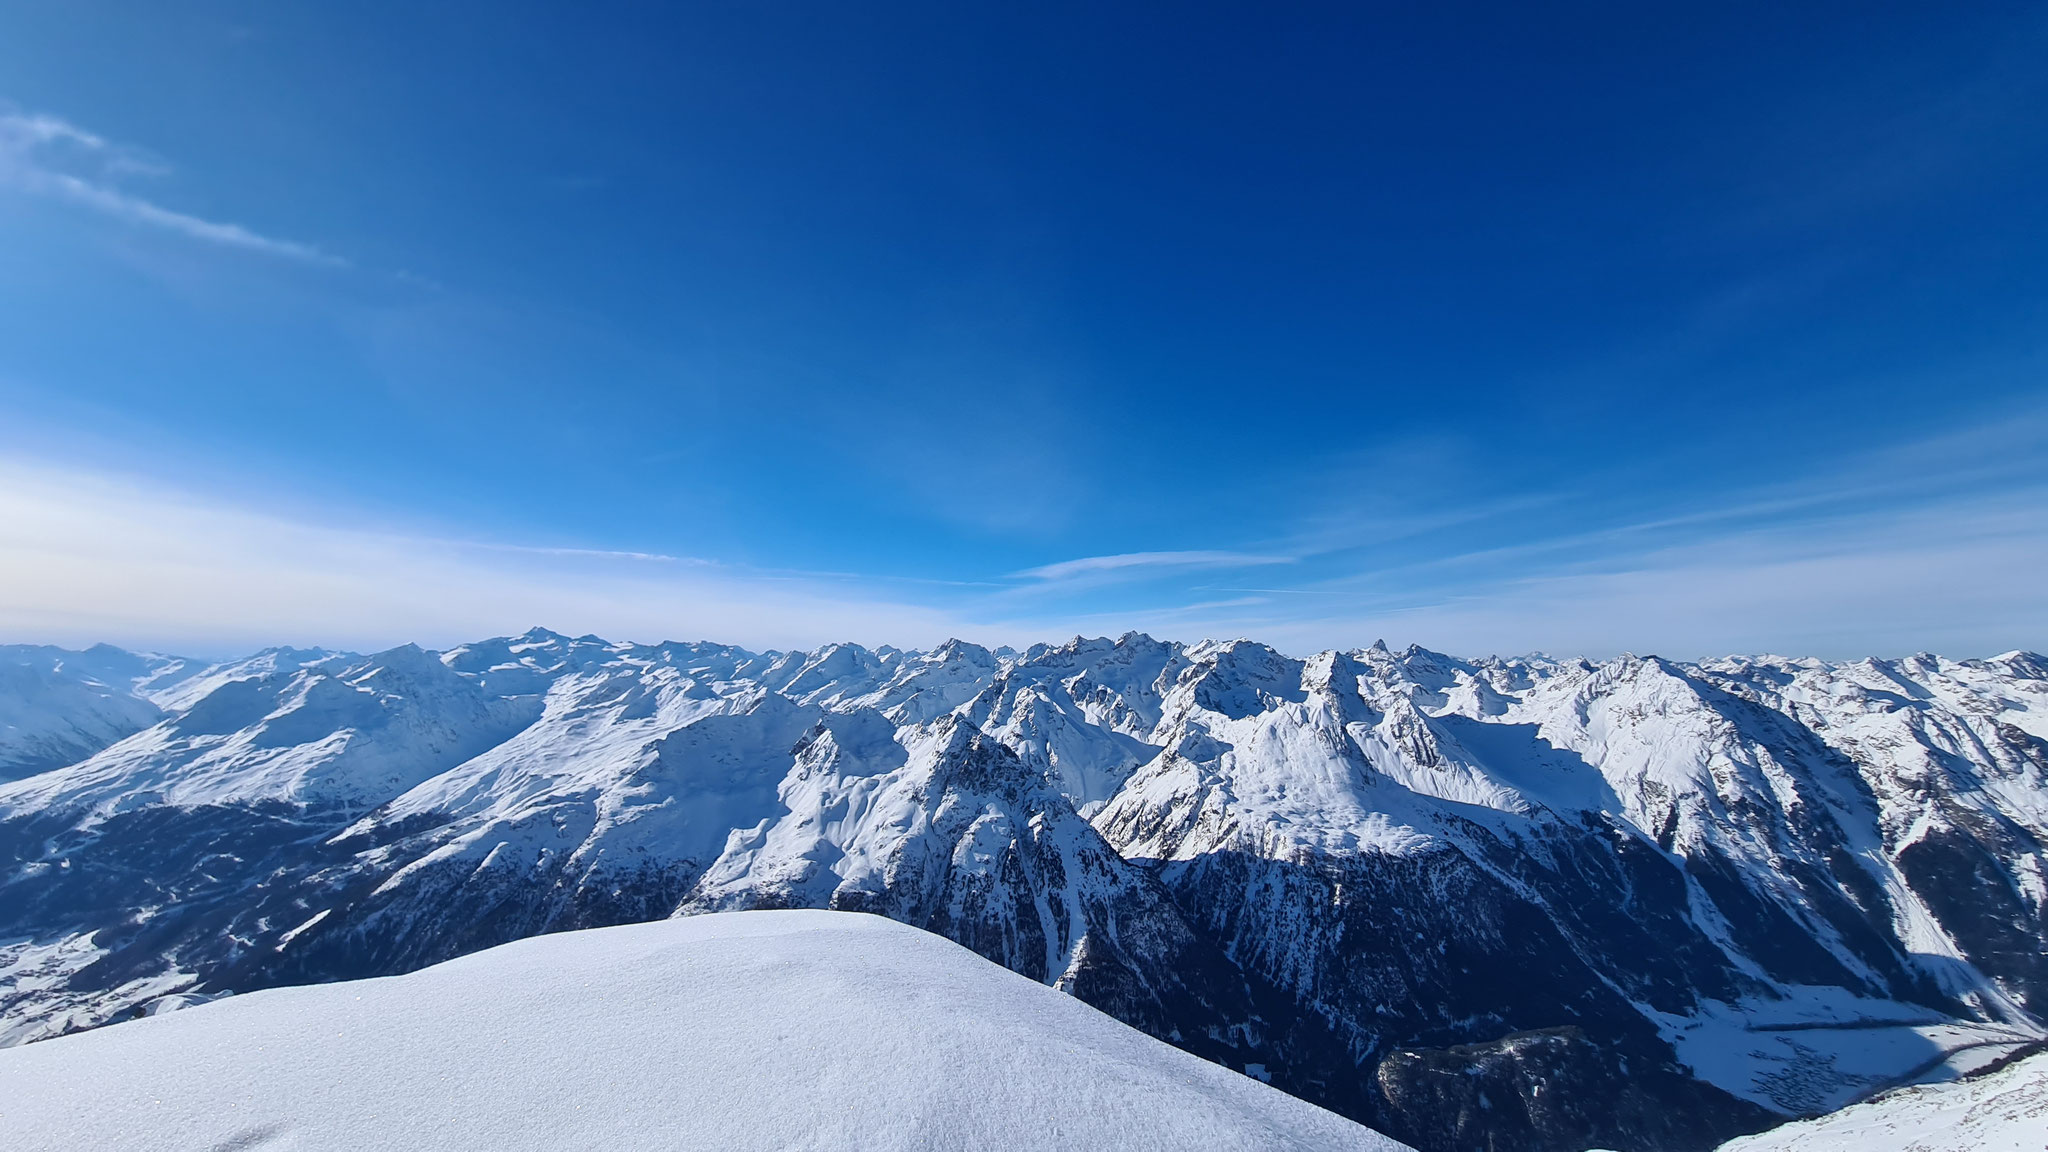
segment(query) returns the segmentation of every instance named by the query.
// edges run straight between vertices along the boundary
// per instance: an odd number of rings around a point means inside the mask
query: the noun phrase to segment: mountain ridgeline
[[[0,648],[0,799],[0,1043],[24,1043],[226,993],[407,971],[534,934],[736,909],[815,908],[871,912],[942,935],[1194,1054],[1231,1066],[1423,1149],[1688,1151],[1854,1102],[1901,1082],[1948,1079],[2028,1049],[2048,1030],[2048,661],[2029,653],[1960,660],[1475,660],[1379,647],[1293,659],[1251,641],[1178,645],[1136,635],[996,652],[956,641],[925,652],[843,645],[782,654],[704,643],[635,645],[535,631],[432,654],[409,646],[371,656],[283,649],[216,665],[105,649]]]

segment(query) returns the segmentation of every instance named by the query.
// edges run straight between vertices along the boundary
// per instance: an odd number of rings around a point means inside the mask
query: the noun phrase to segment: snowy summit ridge
[[[1176,1150],[1197,1147],[1344,1152],[1402,1152],[1400,1146],[1340,1117],[1171,1048],[938,938],[877,918],[811,910],[716,915],[521,940],[400,977],[261,992],[131,1025],[0,1052],[0,1134],[11,1149],[307,1148],[334,1149],[788,1149]]]
[[[621,644],[536,631],[433,653],[406,647],[371,656],[278,650],[221,666],[119,653],[5,649],[9,727],[0,749],[0,862],[0,1035],[16,1044],[121,1018],[177,997],[403,972],[537,933],[751,908],[871,911],[937,933],[1198,1055],[1227,1064],[1433,1152],[1497,1138],[1528,1148],[1696,1148],[1914,1081],[1957,1076],[2048,1035],[2048,660],[2019,651],[1988,660],[1483,659],[1377,647],[1294,659],[1249,640],[1180,645],[1135,634],[999,653],[955,640],[929,652],[847,646],[761,654],[714,643]]]

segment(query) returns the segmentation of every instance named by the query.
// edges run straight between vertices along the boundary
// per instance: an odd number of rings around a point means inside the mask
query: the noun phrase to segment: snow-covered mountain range
[[[2048,661],[2026,652],[1972,660],[1484,660],[1375,648],[1293,659],[1249,640],[1184,646],[1137,635],[997,652],[955,641],[928,652],[846,646],[759,654],[716,644],[625,645],[538,631],[431,653],[408,647],[368,656],[282,649],[216,666],[110,650],[5,649],[1,708],[0,869],[0,1037],[17,1044],[224,992],[397,973],[539,933],[736,909],[823,908],[874,912],[939,934],[1155,1035],[1423,1148],[1700,1149],[1792,1117],[1828,1112],[1903,1082],[1949,1079],[2048,1036]]]

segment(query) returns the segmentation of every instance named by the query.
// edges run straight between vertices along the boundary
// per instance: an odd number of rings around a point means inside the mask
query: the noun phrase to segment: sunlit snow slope
[[[1917,1152],[2044,1152],[2048,1147],[2048,1055],[2042,1053],[1971,1081],[1912,1087],[1816,1120],[1786,1125],[1759,1136],[1738,1139],[1723,1147],[1722,1152],[1878,1152],[1895,1149]]]
[[[1327,1111],[1181,1052],[938,937],[877,917],[814,910],[725,914],[532,938],[397,977],[261,992],[0,1053],[0,1145],[21,1152],[37,1149],[720,1149],[1334,1149],[1397,1152],[1401,1146]]]

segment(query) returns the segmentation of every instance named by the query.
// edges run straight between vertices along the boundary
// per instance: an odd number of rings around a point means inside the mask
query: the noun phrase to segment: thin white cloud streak
[[[643,561],[653,563],[693,565],[710,565],[715,562],[697,558],[639,551],[511,544],[498,542],[474,542],[466,546],[482,549],[540,556],[575,557]]]
[[[48,465],[0,462],[0,637],[70,644],[98,642],[220,655],[275,643],[321,644],[362,649],[411,642],[439,646],[543,625],[570,633],[592,632],[616,639],[713,639],[757,646],[812,646],[832,640],[928,645],[969,628],[944,612],[799,580],[757,580],[742,572],[594,554],[527,552],[398,533],[364,531],[311,523],[163,490],[147,483]]]
[[[1880,448],[1798,481],[1756,488],[1714,505],[1514,543],[1450,552],[1328,577],[1290,589],[1209,586],[1206,590],[1353,598],[1353,602],[1383,604],[1403,596],[1412,603],[1435,586],[1440,604],[1539,579],[1571,579],[1596,568],[1606,571],[1659,563],[1690,545],[1721,549],[1725,542],[1785,538],[1816,545],[1847,533],[1868,532],[1873,548],[1883,544],[1884,534],[1870,525],[1904,523],[1927,513],[1946,523],[1964,524],[2015,494],[2048,488],[2048,407],[2032,403],[2007,409],[1994,421],[1947,430],[1923,439]]]
[[[72,175],[29,169],[22,184],[33,191],[46,191],[128,222],[167,229],[195,239],[249,251],[322,264],[339,265],[344,262],[309,245],[267,237],[236,224],[216,222],[167,209],[143,199],[100,184],[95,184]]]
[[[218,655],[284,641],[369,649],[408,640],[438,646],[541,625],[621,639],[706,638],[757,647],[809,647],[836,638],[919,647],[953,635],[991,644],[1141,629],[1169,639],[1250,636],[1295,654],[1363,646],[1379,638],[1469,655],[1534,651],[1600,657],[1626,650],[1688,658],[1751,650],[1840,658],[1928,649],[1965,657],[2048,645],[2048,491],[2039,484],[1792,525],[1750,526],[1589,562],[1462,584],[1454,591],[1239,598],[1112,612],[1096,610],[1017,614],[1008,590],[953,600],[954,609],[903,601],[860,578],[744,571],[658,554],[443,540],[424,534],[366,531],[280,516],[68,467],[0,462],[0,639],[82,644],[100,641]]]
[[[1282,588],[1208,584],[1192,590],[1259,594],[1268,604],[1201,603],[1082,617],[1094,627],[1138,628],[1173,637],[1249,636],[1297,654],[1366,645],[1379,638],[1465,654],[1543,652],[1600,657],[1628,650],[1685,658],[1763,651],[1837,658],[1927,650],[1967,656],[2048,645],[2048,456],[2048,408],[2022,406],[2002,412],[1998,420],[1879,450],[1797,483],[1758,490],[1714,507],[1522,543],[1438,556]]]
[[[1932,650],[1955,656],[1984,656],[2016,648],[2048,649],[2048,489],[2027,488],[1994,498],[1845,517],[1830,524],[1742,531],[1612,561],[1598,569],[1502,580],[1461,589],[1457,596],[1359,605],[1356,611],[1260,618],[1213,618],[1201,623],[1217,633],[1250,634],[1291,651],[1363,646],[1379,638],[1469,655],[1536,651],[1600,657],[1628,650],[1690,659],[1745,651],[1842,658]]]
[[[0,146],[28,146],[57,143],[72,143],[94,152],[113,152],[106,140],[56,117],[45,114],[0,113]]]
[[[161,171],[161,167],[143,161],[97,135],[52,116],[40,114],[0,113],[0,181],[23,191],[75,203],[127,223],[166,230],[207,243],[306,262],[340,266],[346,262],[307,244],[265,236],[238,224],[214,221],[170,209],[118,188],[112,177],[131,172]],[[82,175],[76,170],[82,166],[96,170]]]
[[[1247,596],[1230,599],[1200,602],[1180,607],[1177,611],[1185,613],[1193,613],[1228,608],[1255,606],[1270,603],[1270,598],[1262,596]]]
[[[1065,561],[1029,569],[1012,574],[1016,578],[1056,581],[1078,576],[1136,569],[1211,567],[1241,567],[1293,563],[1293,557],[1222,551],[1157,551],[1088,557]]]

